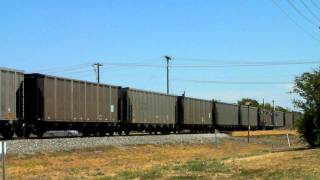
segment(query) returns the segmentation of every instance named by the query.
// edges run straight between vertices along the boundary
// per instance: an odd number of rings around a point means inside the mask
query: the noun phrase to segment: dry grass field
[[[248,144],[244,138],[230,138],[219,142],[218,146],[214,144],[198,144],[192,145],[188,144],[170,145],[149,145],[114,147],[103,147],[91,149],[86,149],[55,153],[32,155],[9,156],[7,162],[7,174],[8,179],[116,179],[291,179],[295,178],[302,179],[315,179],[320,178],[320,149],[306,149],[303,144],[298,141],[297,137],[293,137],[294,148],[287,149],[285,138],[279,137],[260,137],[253,139],[252,143]]]
[[[285,134],[294,135],[298,135],[298,132],[295,130],[258,130],[256,131],[250,131],[250,136],[264,136],[281,135],[287,135]],[[248,133],[247,131],[233,131],[231,134],[232,136],[237,137],[245,137],[249,134]]]

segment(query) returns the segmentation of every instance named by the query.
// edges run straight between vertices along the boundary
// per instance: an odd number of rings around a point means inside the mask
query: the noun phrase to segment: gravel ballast
[[[21,139],[11,140],[7,141],[7,154],[26,154],[45,153],[52,152],[67,151],[79,149],[91,148],[109,146],[119,146],[136,145],[151,144],[155,145],[160,144],[186,144],[215,143],[215,134],[172,134],[168,135],[142,135],[122,136],[100,137],[88,137],[84,138],[80,137],[66,138],[58,138],[36,139]],[[227,137],[229,136],[225,134],[220,133],[216,135],[218,139]]]

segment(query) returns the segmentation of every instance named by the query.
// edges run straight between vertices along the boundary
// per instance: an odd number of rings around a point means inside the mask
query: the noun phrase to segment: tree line
[[[295,78],[294,83],[294,88],[291,92],[297,94],[300,98],[293,101],[294,106],[300,110],[303,114],[302,119],[299,120],[296,127],[301,137],[304,141],[308,143],[311,148],[320,147],[320,68],[310,72],[306,72]],[[246,105],[250,104],[250,106],[259,107],[270,110],[273,110],[274,107],[276,111],[290,111],[290,109],[283,107],[279,106],[273,107],[271,103],[259,103],[257,100],[248,98],[243,98],[237,102],[240,105]]]
[[[249,98],[243,98],[237,102],[239,106],[240,105],[246,105],[250,104],[250,106],[254,107],[263,108],[268,110],[272,110],[275,109],[275,111],[280,111],[284,112],[291,111],[289,110],[291,109],[280,106],[275,106],[274,108],[272,104],[267,102],[268,103],[259,103],[257,100]]]

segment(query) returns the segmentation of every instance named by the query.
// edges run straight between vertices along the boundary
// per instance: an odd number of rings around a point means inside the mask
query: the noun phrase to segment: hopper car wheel
[[[125,135],[128,136],[130,135],[130,130],[125,130]]]
[[[22,127],[22,123],[20,122],[18,122],[14,127],[14,131],[18,138],[19,136],[19,138],[23,137]]]
[[[106,135],[106,131],[104,130],[100,130],[99,132],[99,136],[103,137],[104,136]]]
[[[23,133],[21,129],[20,127],[20,129],[16,129],[15,132],[15,134],[18,135],[16,136],[20,138],[23,137]]]
[[[113,136],[114,135],[114,131],[112,130],[108,132],[109,136]]]
[[[123,131],[122,130],[118,130],[118,135],[121,136]]]
[[[30,125],[29,125],[25,123],[22,125],[22,131],[23,137],[28,138],[29,138],[29,137],[31,133],[31,129]]]
[[[169,134],[167,129],[165,128],[163,128],[160,132],[160,134],[165,135]]]
[[[87,131],[83,131],[82,134],[83,137],[89,137],[90,135],[91,134]]]
[[[38,138],[42,138],[45,132],[45,130],[44,130],[40,127],[38,127],[36,131],[36,135]]]
[[[152,130],[152,129],[149,129],[148,132],[151,136],[153,131]]]
[[[116,129],[116,127],[115,126],[111,126],[107,129],[109,129],[108,132],[109,136],[113,136]]]
[[[44,134],[44,132],[37,132],[37,134],[36,134],[38,138],[42,138]]]
[[[13,133],[13,128],[11,124],[8,124],[4,126],[1,131],[2,131],[2,136],[6,139],[11,139],[13,137],[14,131]]]

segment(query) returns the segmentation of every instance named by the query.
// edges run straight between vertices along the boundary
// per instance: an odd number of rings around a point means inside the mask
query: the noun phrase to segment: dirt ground
[[[315,179],[320,176],[320,149],[306,149],[305,145],[298,140],[297,136],[292,137],[293,147],[288,148],[286,138],[272,136],[274,137],[253,138],[251,143],[247,143],[245,138],[230,138],[219,142],[218,145],[214,144],[190,144],[168,145],[149,145],[114,147],[104,147],[46,154],[31,155],[9,156],[7,159],[7,175],[8,179],[231,179],[266,179],[270,178],[275,179],[308,178]]]

